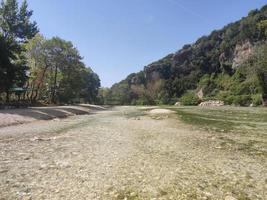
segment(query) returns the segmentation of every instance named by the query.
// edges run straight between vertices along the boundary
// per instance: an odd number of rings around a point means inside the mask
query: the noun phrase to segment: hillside
[[[261,85],[261,83],[257,77],[257,73],[251,58],[255,56],[255,52],[265,44],[265,31],[258,25],[267,19],[267,5],[261,9],[251,11],[247,16],[236,22],[230,24],[219,30],[215,30],[208,36],[204,36],[199,39],[193,44],[184,45],[182,49],[146,66],[143,70],[137,73],[130,74],[125,80],[113,85],[106,95],[105,103],[114,104],[172,104],[177,101],[184,95],[197,95],[200,100],[213,99],[223,100],[227,104],[249,105],[252,103],[255,105],[261,104],[261,99],[264,94],[264,89]]]

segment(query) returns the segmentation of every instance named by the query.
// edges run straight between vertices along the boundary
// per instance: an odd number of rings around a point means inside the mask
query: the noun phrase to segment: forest
[[[182,49],[144,67],[144,70],[137,73],[130,74],[126,79],[112,86],[111,89],[105,88],[100,90],[102,98],[107,104],[138,105],[175,104],[178,101],[185,105],[198,105],[201,101],[214,100],[220,100],[225,102],[225,104],[242,106],[267,104],[267,46],[266,42],[267,32],[267,6],[259,10],[252,10],[247,16],[236,22],[230,24],[219,30],[213,31],[210,35],[201,37],[193,44],[184,45]]]
[[[28,4],[26,0],[19,6],[17,0],[7,0],[1,2],[0,9],[0,101],[0,105],[20,105],[49,104],[89,103],[96,103],[98,92],[100,85],[100,80],[97,74],[93,72],[91,68],[85,65],[81,56],[78,51],[71,42],[58,37],[46,38],[40,33],[36,22],[31,20],[33,11],[28,8]]]

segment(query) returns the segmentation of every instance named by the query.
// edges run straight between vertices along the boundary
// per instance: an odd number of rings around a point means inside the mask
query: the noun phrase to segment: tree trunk
[[[57,85],[56,87],[57,83],[57,80],[58,68],[56,65],[55,72],[54,81],[52,93],[51,101],[52,103],[56,103],[55,94],[56,96],[56,89]]]
[[[10,100],[10,95],[9,91],[6,91],[6,103],[9,104]]]
[[[22,98],[25,102],[27,94],[27,93],[29,86],[29,82],[28,80],[25,86],[25,91],[22,96]]]
[[[35,85],[33,81],[31,88],[31,93],[29,99],[30,97],[30,101],[32,104],[34,93],[35,88],[34,85]]]
[[[39,94],[39,89],[40,91],[41,86],[43,83],[44,78],[47,70],[48,68],[47,64],[45,68],[43,71],[40,82],[39,83],[37,86],[35,96],[33,98],[34,101],[36,101]]]

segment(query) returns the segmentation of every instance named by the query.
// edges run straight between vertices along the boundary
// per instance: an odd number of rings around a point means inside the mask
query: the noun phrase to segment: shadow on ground
[[[8,126],[18,124],[35,121],[36,120],[50,120],[56,118],[63,118],[75,115],[79,115],[90,114],[96,111],[106,110],[108,108],[107,107],[91,105],[87,104],[80,104],[82,105],[64,106],[42,107],[33,107],[20,109],[16,109],[0,110],[0,127]]]

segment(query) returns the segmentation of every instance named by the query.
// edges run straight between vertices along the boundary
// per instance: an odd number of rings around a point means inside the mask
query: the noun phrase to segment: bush
[[[181,104],[187,106],[193,106],[198,105],[201,101],[196,94],[192,92],[187,92],[189,93],[184,94],[180,99]]]
[[[260,94],[255,94],[257,95],[253,95],[251,96],[253,105],[256,106],[262,105],[262,95]]]
[[[245,106],[249,106],[251,104],[252,100],[250,95],[235,95],[237,96],[233,96],[233,103],[234,105]]]

